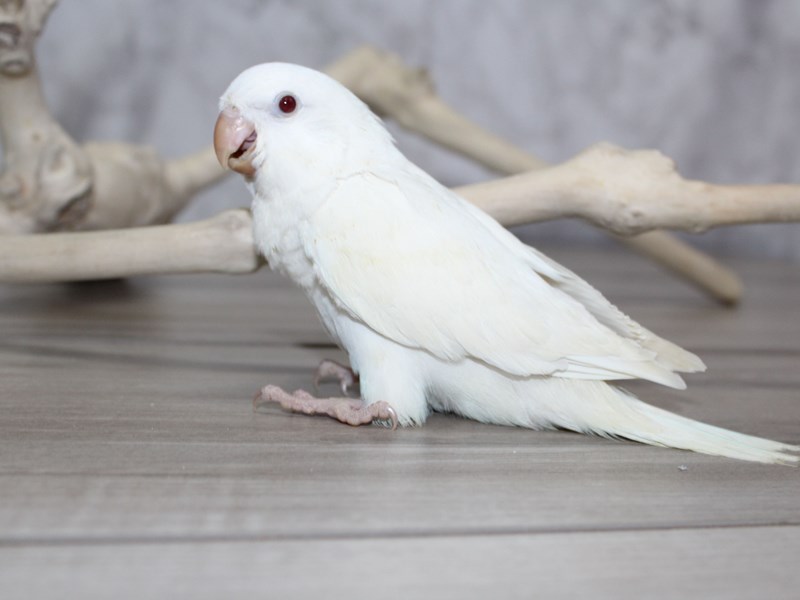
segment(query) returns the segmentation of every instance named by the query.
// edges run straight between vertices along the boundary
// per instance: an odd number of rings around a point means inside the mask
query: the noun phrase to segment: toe
[[[313,380],[315,389],[319,389],[320,383],[330,380],[337,380],[343,396],[347,397],[349,389],[355,384],[357,377],[351,368],[328,359],[324,359],[319,364],[315,372]]]
[[[298,389],[291,393],[292,396],[301,400],[315,400],[316,398],[307,391],[300,389]]]
[[[272,401],[276,393],[284,391],[279,387],[272,385],[266,385],[253,396],[253,410],[257,410],[262,405]]]

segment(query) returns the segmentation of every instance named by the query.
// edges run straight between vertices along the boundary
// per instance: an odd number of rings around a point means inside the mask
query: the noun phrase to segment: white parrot
[[[348,352],[352,370],[327,360],[321,364],[316,377],[337,377],[344,392],[358,377],[362,399],[314,397],[301,390],[291,393],[267,384],[256,399],[277,402],[290,411],[328,415],[353,425],[379,421],[404,425],[423,424],[431,410],[453,412],[478,421],[539,429],[557,428],[747,460],[798,466],[800,447],[750,436],[694,421],[644,403],[612,382],[638,377],[682,390],[686,385],[677,372],[699,372],[706,368],[698,357],[661,338],[627,317],[580,277],[514,237],[499,224],[410,162],[397,148],[381,121],[351,92],[326,75],[301,66],[269,62],[243,71],[223,94],[214,134],[215,149],[222,165],[243,174],[253,197],[254,240],[272,267],[288,276],[306,292],[330,335]]]

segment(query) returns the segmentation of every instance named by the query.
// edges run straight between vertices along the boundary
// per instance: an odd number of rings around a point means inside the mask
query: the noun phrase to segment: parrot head
[[[284,63],[266,63],[246,69],[230,85],[220,99],[220,113],[214,129],[214,146],[217,157],[222,166],[242,174],[249,181],[280,174],[293,173],[302,178],[321,173],[338,177],[361,168],[364,162],[373,160],[382,147],[394,148],[393,140],[380,121],[365,104],[343,86],[325,74],[301,66]]]

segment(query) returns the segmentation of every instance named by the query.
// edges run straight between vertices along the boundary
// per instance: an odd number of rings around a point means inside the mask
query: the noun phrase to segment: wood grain
[[[54,544],[43,546],[0,547],[0,562],[7,575],[8,600],[56,597],[65,590],[85,600],[115,597],[217,599],[221,597],[259,597],[300,599],[339,598],[354,600],[425,598],[450,599],[497,597],[507,599],[639,598],[769,599],[794,600],[800,579],[795,562],[800,548],[800,530],[796,527],[736,528],[617,531],[578,533],[382,537],[378,538],[229,539],[182,542],[163,540],[122,544]],[[31,565],[43,565],[33,577]]]
[[[0,286],[0,598],[82,597],[213,598],[270,591],[270,597],[506,597],[753,597],[790,598],[800,582],[794,563],[800,546],[800,471],[558,432],[538,432],[480,424],[446,415],[435,415],[424,427],[393,432],[373,427],[350,429],[327,419],[288,414],[271,407],[253,414],[250,398],[263,383],[310,388],[310,372],[322,357],[345,358],[328,341],[305,298],[280,276],[263,272],[249,277],[191,276],[65,286]],[[793,264],[736,262],[752,295],[736,310],[721,309],[691,291],[666,284],[652,266],[627,255],[556,251],[550,252],[595,283],[621,307],[657,331],[701,353],[710,372],[689,377],[689,391],[679,392],[640,382],[628,386],[648,401],[685,415],[759,435],[800,443],[800,279]]]

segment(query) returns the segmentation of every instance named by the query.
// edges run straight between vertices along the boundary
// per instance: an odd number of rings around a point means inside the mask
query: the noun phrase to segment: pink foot
[[[318,389],[320,382],[330,380],[338,380],[341,391],[343,395],[347,396],[348,389],[354,386],[358,381],[358,377],[351,368],[338,363],[334,361],[325,359],[321,361],[316,370],[313,381],[315,389]]]
[[[253,402],[254,410],[265,403],[274,402],[279,404],[286,410],[303,413],[309,415],[326,415],[346,424],[354,426],[368,424],[374,422],[395,430],[398,422],[394,409],[387,403],[382,401],[367,405],[361,400],[346,398],[317,398],[302,390],[297,390],[291,394],[274,385],[267,385],[254,397]]]

